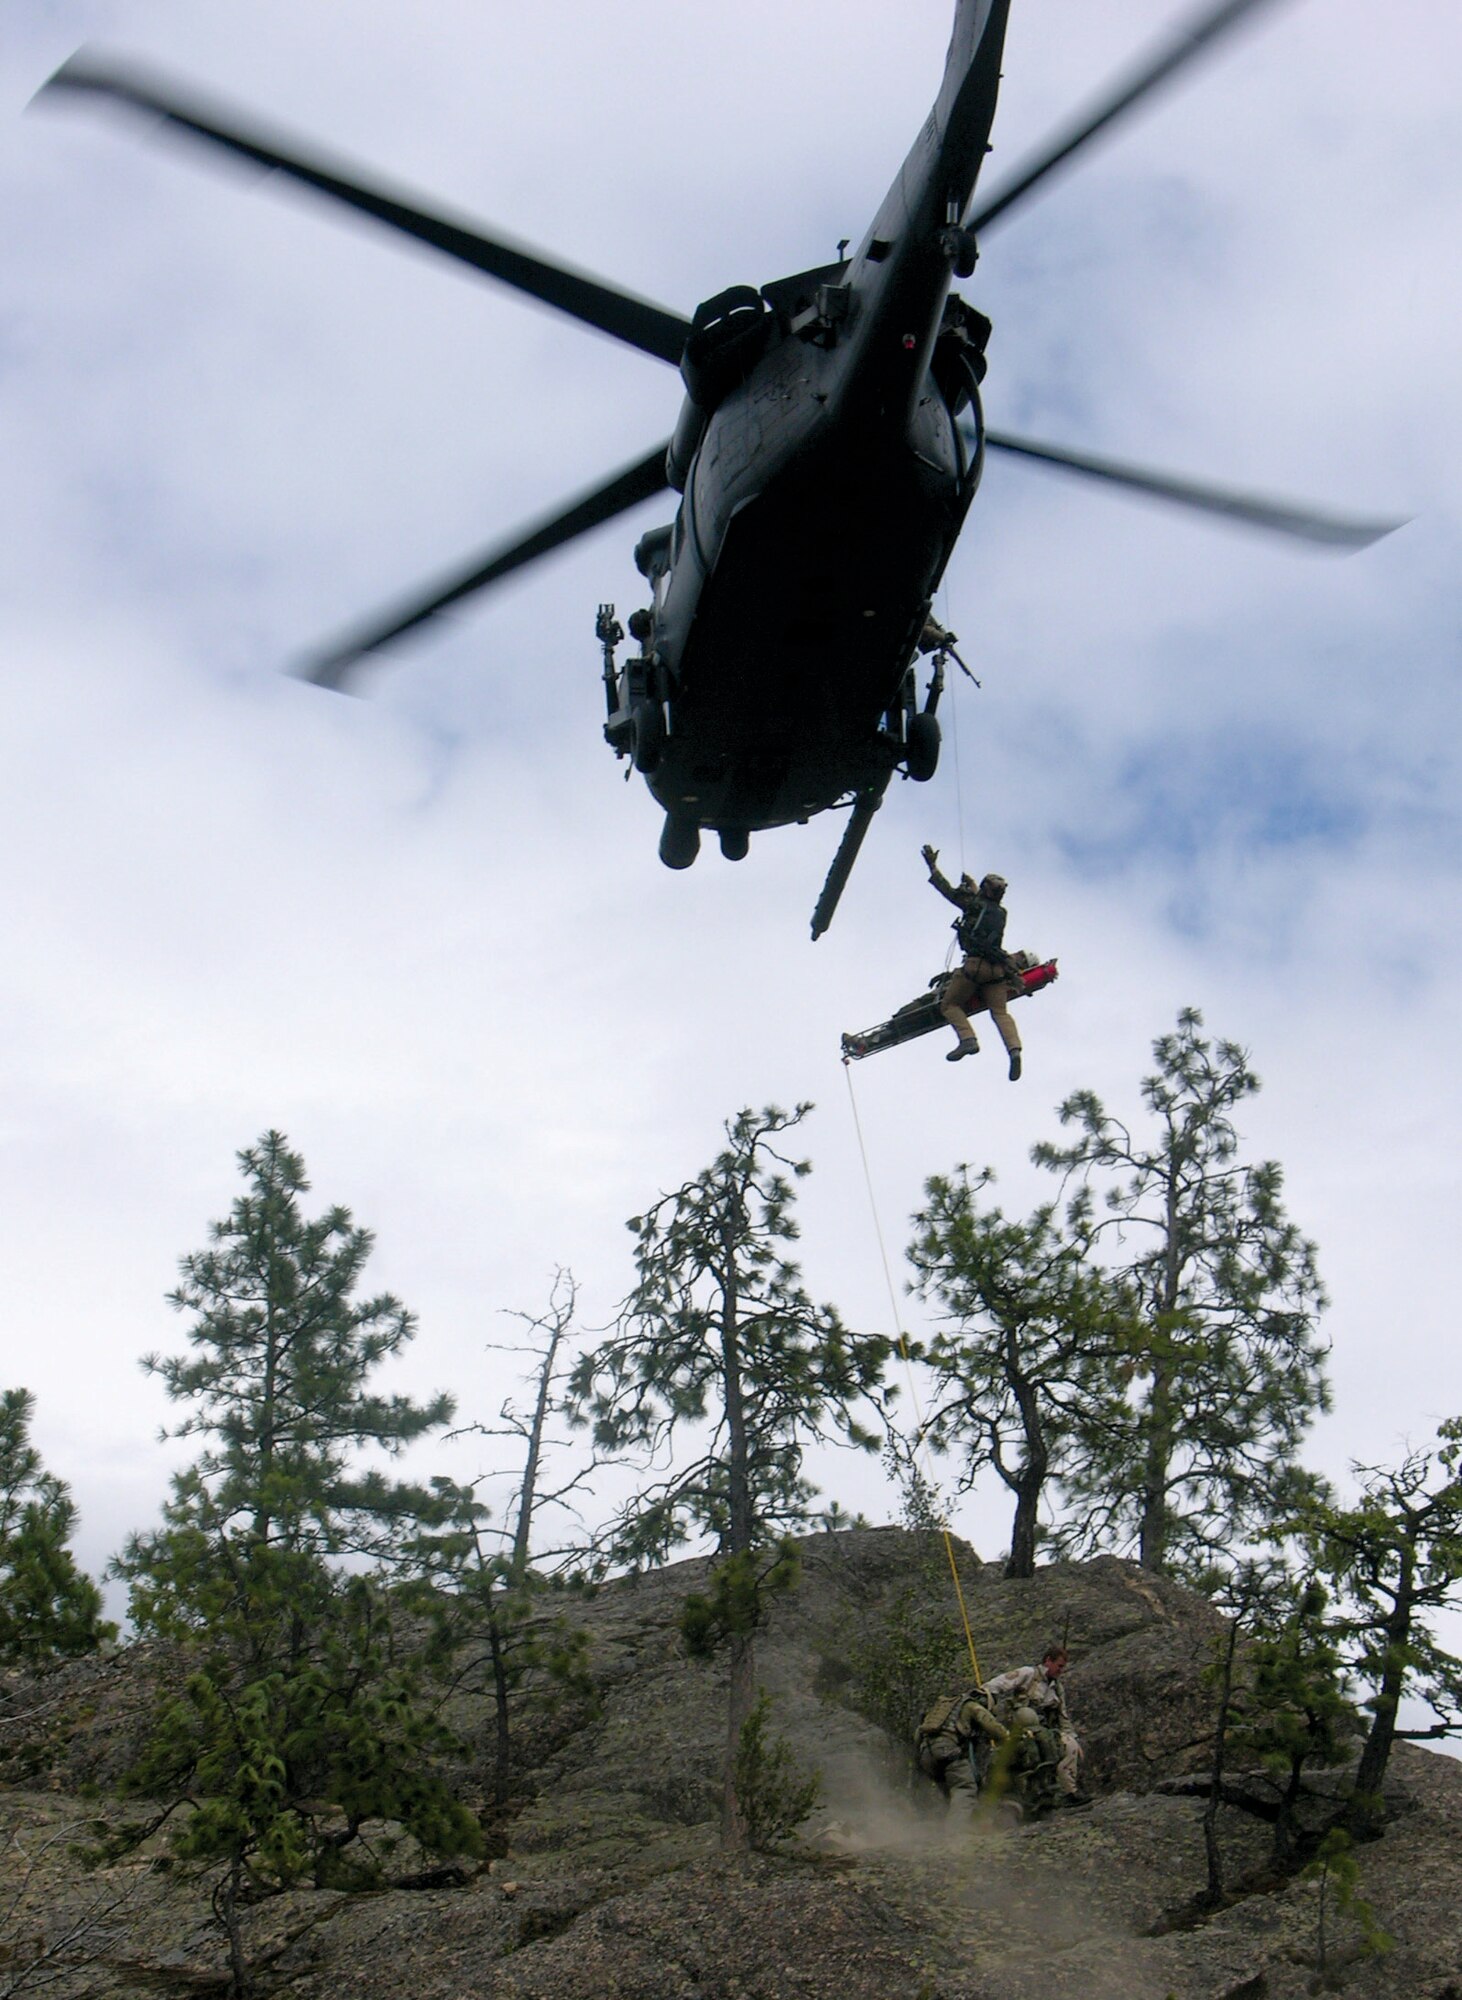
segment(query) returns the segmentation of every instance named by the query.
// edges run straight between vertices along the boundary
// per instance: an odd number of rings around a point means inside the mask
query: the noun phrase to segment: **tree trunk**
[[[555,1314],[547,1349],[542,1358],[533,1417],[528,1436],[528,1446],[514,1527],[510,1571],[513,1583],[521,1583],[528,1567],[533,1517],[536,1501],[536,1485],[551,1391],[556,1353],[575,1304],[571,1279],[567,1313],[560,1318],[551,1301],[549,1310]]]
[[[1016,1486],[1017,1501],[1012,1530],[1011,1549],[1004,1573],[1010,1579],[1028,1579],[1034,1576],[1038,1526],[1038,1505],[1045,1470],[1033,1475],[1023,1469]]]
[[[502,1805],[508,1797],[511,1762],[511,1743],[508,1681],[501,1634],[495,1608],[490,1606],[487,1619],[487,1629],[493,1685],[495,1728],[492,1795],[495,1804]]]
[[[1215,1725],[1214,1749],[1210,1773],[1210,1790],[1202,1819],[1207,1876],[1204,1900],[1211,1907],[1219,1906],[1225,1897],[1222,1863],[1216,1832],[1218,1810],[1221,1802],[1226,1756],[1226,1736],[1232,1704],[1235,1658],[1241,1618],[1236,1613],[1231,1622],[1221,1670],[1220,1695]]]
[[[1407,1650],[1412,1617],[1416,1554],[1414,1537],[1402,1545],[1394,1606],[1385,1624],[1385,1649],[1382,1675],[1373,1707],[1373,1719],[1358,1765],[1352,1794],[1344,1815],[1344,1824],[1356,1837],[1367,1838],[1378,1835],[1384,1816],[1382,1788],[1396,1731],[1399,1703],[1405,1679]]]
[[[1141,1491],[1141,1510],[1138,1559],[1141,1567],[1160,1573],[1165,1567],[1169,1526],[1167,1480],[1173,1445],[1172,1385],[1166,1362],[1155,1360],[1150,1394],[1147,1403]]]
[[[1288,1781],[1279,1800],[1274,1823],[1273,1857],[1276,1867],[1286,1874],[1294,1867],[1296,1811],[1302,1790],[1304,1755],[1291,1753]]]
[[[253,1539],[260,1544],[268,1544],[273,1525],[266,1498],[269,1493],[273,1469],[277,1404],[278,1347],[273,1298],[274,1277],[271,1264],[266,1305],[264,1369],[260,1400],[257,1435],[258,1469],[256,1492],[259,1496],[252,1523]]]
[[[1006,1333],[1006,1375],[1020,1414],[1023,1438],[1021,1464],[1013,1485],[1018,1499],[1012,1528],[1011,1553],[1004,1574],[1011,1579],[1028,1579],[1034,1575],[1039,1503],[1049,1465],[1049,1456],[1035,1384],[1020,1366],[1018,1337],[1013,1328]]]
[[[230,1974],[230,1992],[233,2000],[248,2000],[250,1989],[249,1973],[238,1920],[238,1900],[243,1867],[239,1857],[235,1855],[231,1858],[227,1874],[215,1895],[215,1905],[227,1939]]]
[[[754,1531],[754,1516],[749,1475],[749,1454],[742,1379],[738,1321],[738,1295],[733,1237],[728,1223],[725,1264],[722,1276],[721,1345],[721,1368],[727,1431],[728,1527],[724,1552],[737,1556],[751,1549]]]
[[[729,1520],[725,1552],[733,1557],[750,1554],[755,1526],[749,1474],[749,1454],[742,1379],[738,1319],[739,1294],[735,1248],[741,1219],[738,1206],[723,1222],[724,1261],[721,1276],[721,1360],[727,1431]],[[735,1763],[743,1724],[751,1712],[755,1696],[754,1633],[750,1630],[731,1633],[726,1762],[723,1799],[722,1846],[731,1851],[743,1851],[748,1843],[747,1827],[735,1787]]]
[[[753,1633],[732,1633],[729,1651],[728,1713],[721,1838],[722,1849],[733,1852],[744,1852],[749,1844],[748,1828],[735,1785],[736,1760],[743,1726],[755,1703],[755,1642]]]
[[[1177,1154],[1170,1145],[1165,1187],[1163,1273],[1161,1293],[1155,1304],[1154,1350],[1151,1392],[1147,1400],[1141,1486],[1141,1515],[1139,1535],[1139,1565],[1159,1573],[1165,1569],[1169,1528],[1168,1478],[1175,1442],[1175,1424],[1171,1355],[1160,1351],[1163,1343],[1170,1341],[1182,1284],[1181,1220]]]

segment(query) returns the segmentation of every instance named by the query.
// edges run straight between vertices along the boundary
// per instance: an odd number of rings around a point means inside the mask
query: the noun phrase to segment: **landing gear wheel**
[[[941,743],[941,733],[938,718],[930,713],[921,711],[910,717],[906,727],[905,766],[909,778],[917,782],[926,782],[933,777],[938,765]]]
[[[667,814],[659,844],[659,857],[666,867],[679,870],[690,867],[697,857],[700,845],[700,827],[694,819]]]
[[[749,850],[749,831],[744,828],[722,828],[719,834],[720,849],[723,857],[731,861],[738,861],[745,858]]]
[[[657,769],[662,759],[666,738],[666,729],[663,706],[647,697],[634,702],[630,718],[630,749],[634,770],[649,776]]]

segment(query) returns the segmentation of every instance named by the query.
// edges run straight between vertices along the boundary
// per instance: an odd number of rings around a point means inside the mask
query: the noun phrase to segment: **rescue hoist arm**
[[[812,917],[811,935],[814,942],[828,929],[874,815],[881,805],[889,781],[886,777],[880,785],[860,792],[855,798],[851,815],[827,876]]]

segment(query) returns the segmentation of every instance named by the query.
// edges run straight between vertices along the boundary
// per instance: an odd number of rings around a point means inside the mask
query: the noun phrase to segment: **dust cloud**
[[[824,1853],[848,1857],[887,1900],[928,1922],[932,1911],[942,1940],[962,1959],[1040,1982],[1059,1972],[1061,1993],[1075,1977],[1083,2000],[1133,2000],[1135,1979],[1147,1974],[1161,1982],[1170,1976],[1161,1944],[1140,1935],[1076,1876],[1064,1826],[1050,1821],[1023,1827],[1011,1806],[982,1805],[971,1818],[950,1809],[942,1794],[928,1780],[913,1781],[901,1761],[865,1746],[847,1746],[823,1765],[823,1796],[817,1818],[803,1831],[807,1844]]]
[[[860,1856],[878,1854],[920,1858],[963,1851],[971,1837],[998,1844],[1010,1831],[1010,1818],[997,1807],[980,1808],[972,1822],[949,1807],[942,1793],[929,1781],[909,1772],[902,1761],[859,1744],[841,1749],[822,1765],[822,1798],[818,1819],[805,1831],[808,1842],[827,1851]]]

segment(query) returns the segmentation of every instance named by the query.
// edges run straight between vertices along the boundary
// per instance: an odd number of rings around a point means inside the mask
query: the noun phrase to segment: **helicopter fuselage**
[[[953,274],[973,268],[974,248],[959,225],[989,143],[1008,0],[966,0],[958,11],[941,93],[860,246],[848,261],[714,299],[697,312],[683,368],[689,394],[670,450],[670,481],[683,492],[674,526],[644,537],[636,556],[655,593],[638,656],[621,671],[605,733],[620,753],[632,755],[667,816],[668,860],[693,857],[697,828],[717,828],[732,853],[748,832],[804,819],[846,798],[881,793],[896,768],[929,777],[909,756],[909,723],[917,710],[912,668],[930,605],[978,481],[982,454],[962,437],[955,416],[978,420],[979,317],[950,295]]]

